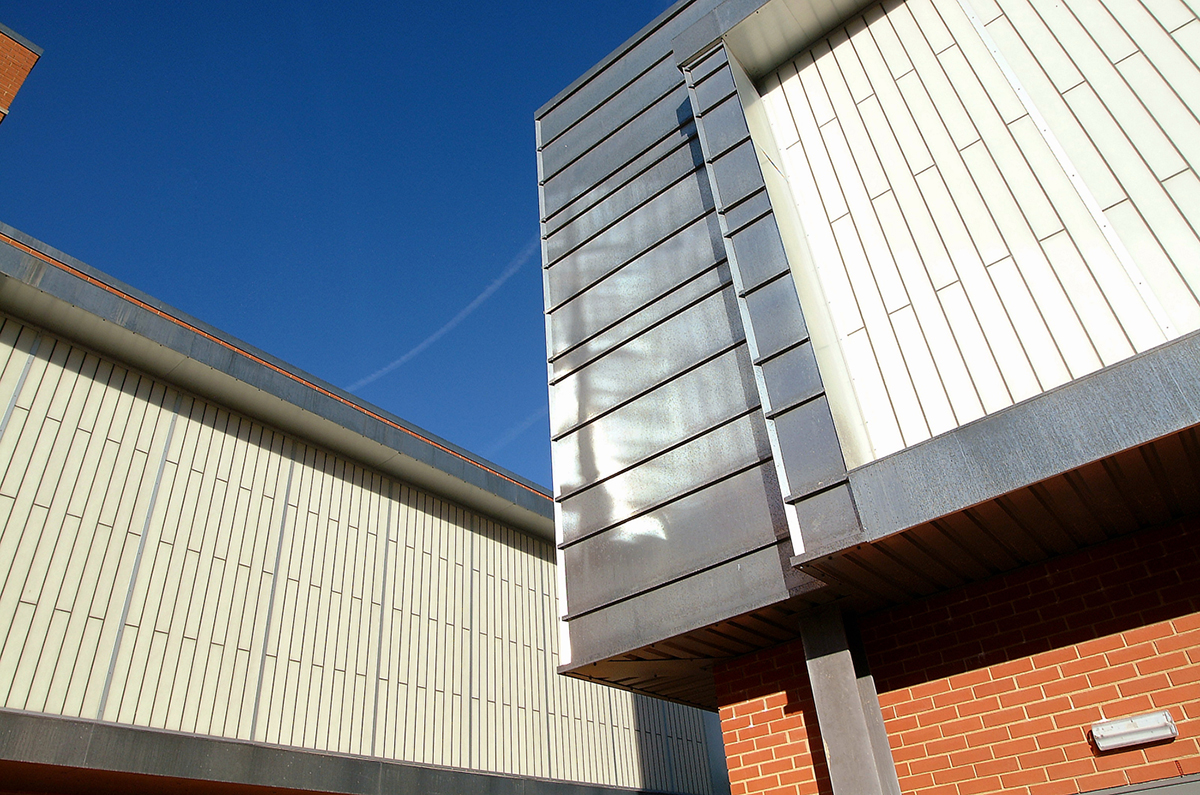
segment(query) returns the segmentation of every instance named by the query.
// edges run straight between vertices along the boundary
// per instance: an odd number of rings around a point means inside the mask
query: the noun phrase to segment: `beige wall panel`
[[[700,721],[686,709],[557,676],[556,578],[549,545],[103,360],[6,319],[0,326],[0,402],[13,407],[0,439],[6,465],[0,481],[0,555],[7,565],[0,589],[0,690],[8,707],[357,754],[633,787],[656,781],[673,790],[703,793],[710,787]]]
[[[834,415],[861,418],[870,446],[867,461],[1035,395],[1200,326],[1200,237],[1196,236],[1193,160],[1200,157],[1200,76],[1180,41],[1191,42],[1192,9],[1174,0],[1144,5],[1094,0],[1002,0],[997,4],[967,0],[972,16],[955,0],[888,0],[827,35],[763,81],[760,87],[839,345],[842,362],[821,364],[831,372],[846,367],[858,408]]]

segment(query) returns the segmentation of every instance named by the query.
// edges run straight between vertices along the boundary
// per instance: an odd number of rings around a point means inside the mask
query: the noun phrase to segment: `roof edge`
[[[43,54],[43,49],[1,23],[0,25],[0,33],[5,35],[32,52],[39,57]]]
[[[553,501],[547,489],[475,455],[131,287],[0,222],[0,277],[0,309],[179,386],[334,450],[401,479],[453,499],[547,540],[553,540]]]

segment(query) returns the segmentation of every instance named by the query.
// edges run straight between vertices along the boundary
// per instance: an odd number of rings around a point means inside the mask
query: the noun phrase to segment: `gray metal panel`
[[[551,140],[580,119],[593,111],[640,74],[658,61],[662,53],[671,51],[671,40],[718,4],[719,0],[680,0],[551,99],[534,114],[539,123],[541,137],[538,144]]]
[[[702,179],[689,178],[675,184],[642,207],[640,211],[626,217],[591,240],[587,246],[576,250],[551,264],[547,272],[550,308],[556,306],[662,242],[676,231],[686,226],[712,209],[713,205],[707,182]]]
[[[725,255],[716,214],[710,213],[665,239],[658,245],[580,294],[554,307],[549,314],[552,355],[566,351],[655,300],[724,259]]]
[[[717,48],[704,57],[691,68],[695,79],[699,81],[703,81],[710,75],[728,63],[727,56],[723,48]]]
[[[709,76],[701,76],[693,73],[698,81],[695,88],[698,113],[706,115],[710,113],[715,106],[736,93],[736,87],[733,76],[727,65],[714,70]],[[720,67],[722,61],[727,61],[722,55],[723,51],[719,50],[705,59]]]
[[[789,266],[774,215],[770,214],[731,234],[731,240],[742,281],[742,289],[750,291],[773,278],[789,272]],[[733,220],[730,215],[725,216],[727,223]],[[750,205],[753,200],[744,203]]]
[[[609,607],[589,613],[569,622],[573,667],[597,661],[785,600],[791,593],[815,582],[789,567],[790,542],[784,541],[778,546],[756,551]]]
[[[562,501],[560,529],[565,543],[571,543],[686,493],[698,485],[716,481],[746,467],[769,459],[770,451],[765,425],[760,413],[756,411],[717,428],[704,435]]]
[[[743,340],[743,334],[735,295],[731,287],[716,293],[607,352],[601,357],[553,385],[550,390],[552,410],[551,437],[556,438],[589,421]]]
[[[748,140],[741,145],[713,160],[710,167],[721,192],[721,201],[723,206],[730,206],[764,186],[764,182],[753,143]]]
[[[826,551],[838,550],[863,541],[865,536],[859,523],[849,487],[843,483],[825,491],[810,495],[795,504],[805,546],[802,557],[808,558]]]
[[[633,180],[552,233],[546,239],[544,254],[548,263],[552,263],[619,220],[676,182],[690,177],[703,163],[699,145],[694,137],[640,174]]]
[[[845,468],[838,439],[833,424],[827,399],[823,396],[775,417],[775,424],[791,493],[787,495],[790,499],[816,491],[845,479]]]
[[[645,330],[730,284],[731,278],[727,265],[720,264],[710,268],[647,306],[576,347],[551,361],[551,382],[553,383]]]
[[[758,404],[758,398],[746,345],[740,346],[688,372],[553,443],[552,454],[557,490],[561,497],[616,474],[652,456],[739,415]]]
[[[678,68],[668,53],[661,60],[557,138],[543,140],[541,150],[544,178],[549,178],[646,108],[647,99],[657,99],[681,84],[682,79]],[[543,123],[542,134],[547,131]]]
[[[646,149],[650,148],[666,137],[683,137],[682,128],[690,121],[692,114],[686,90],[681,81],[679,88],[660,99],[624,126],[556,174],[543,177],[542,216],[549,216],[620,169]]]
[[[741,229],[771,212],[770,200],[764,183],[762,189],[751,194],[744,200],[732,208],[725,208],[721,211],[725,221],[727,234],[735,235]]]
[[[600,202],[625,185],[633,183],[635,192],[641,189],[635,185],[642,174],[671,153],[683,147],[690,146],[696,133],[694,122],[689,122],[679,129],[678,134],[664,138],[632,159],[629,163],[554,213],[543,218],[543,233],[549,235]],[[648,198],[655,190],[644,191],[644,198]],[[642,203],[640,199],[632,204]]]
[[[1200,423],[1200,332],[1193,333],[855,470],[849,477],[868,537],[875,540],[1081,466]]]
[[[766,359],[797,343],[808,339],[808,333],[797,295],[795,285],[789,272],[747,294],[745,300],[754,330],[758,359]]]
[[[567,607],[572,616],[661,585],[756,548],[774,544],[788,534],[779,487],[771,463],[742,472],[564,549],[565,564],[573,575],[567,581]]]
[[[772,413],[776,413],[823,393],[824,390],[811,344],[806,342],[770,360],[762,365],[762,372]]]
[[[48,719],[40,715],[6,710],[0,710],[0,759],[35,762],[42,764],[82,767],[86,764],[88,743],[91,736],[91,725],[82,721],[56,720]]]
[[[749,140],[750,135],[739,97],[732,95],[704,113],[703,120],[704,127],[712,157],[718,157],[741,143]]]

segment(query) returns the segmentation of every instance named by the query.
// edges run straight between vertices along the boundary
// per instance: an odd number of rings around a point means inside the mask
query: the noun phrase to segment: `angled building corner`
[[[1097,791],[1116,786],[1186,792],[1200,773],[1200,706],[1192,685],[1200,668],[1200,400],[1200,94],[1200,18],[1187,4],[1020,0],[766,0],[684,0],[671,8],[539,110],[537,124],[562,629],[565,673],[720,711],[734,791],[883,792]],[[1104,753],[1090,739],[1094,723],[1158,712],[1169,714],[1174,738]]]
[[[6,793],[327,792],[368,795],[417,791],[525,795],[720,792],[709,758],[719,745],[700,710],[558,677],[553,503],[547,491],[0,222],[0,789]],[[0,101],[5,109],[40,50],[0,27]]]

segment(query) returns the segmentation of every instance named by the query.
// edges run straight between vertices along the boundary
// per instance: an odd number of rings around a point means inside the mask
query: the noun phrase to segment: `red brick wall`
[[[964,795],[999,792],[1051,795],[1073,793],[1200,772],[1200,522],[1192,521],[1122,539],[1048,564],[1036,566],[863,619],[861,628],[904,792],[919,795]],[[1088,740],[1092,722],[1169,708],[1181,736],[1171,743],[1099,755]]]
[[[861,619],[865,649],[876,681],[903,792],[915,795],[966,795],[996,792],[1057,795],[1200,772],[1200,521],[1192,520],[1118,541]],[[716,668],[717,692],[734,795],[831,793],[801,646],[798,641],[727,663]],[[1162,709],[1171,710],[1181,735],[1171,743],[1099,755],[1086,734],[1092,722]]]
[[[0,32],[0,110],[7,111],[13,99],[36,62],[38,56],[14,40]]]
[[[715,678],[732,794],[765,793],[772,795],[825,795],[831,793],[801,643],[797,641],[751,655],[717,667]]]

